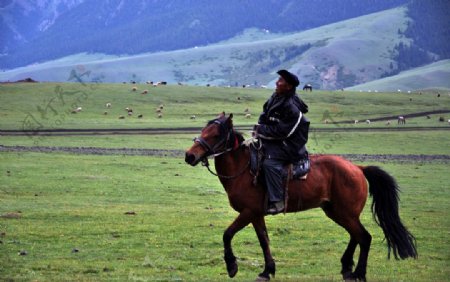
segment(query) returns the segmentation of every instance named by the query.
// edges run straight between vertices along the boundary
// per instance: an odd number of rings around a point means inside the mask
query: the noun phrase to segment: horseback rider
[[[284,211],[285,205],[284,201],[283,172],[285,165],[295,163],[308,157],[305,145],[308,139],[309,121],[304,115],[308,112],[308,106],[299,97],[296,93],[296,88],[300,83],[298,77],[294,74],[286,70],[279,70],[277,73],[279,77],[276,83],[276,90],[265,103],[257,124],[254,129],[254,135],[261,140],[264,152],[264,159],[262,165],[265,181],[267,187],[269,204],[267,214],[276,214]]]

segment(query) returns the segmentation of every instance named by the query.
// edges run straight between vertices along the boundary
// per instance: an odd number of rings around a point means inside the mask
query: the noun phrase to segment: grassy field
[[[27,153],[2,153],[0,167],[2,173],[0,214],[5,218],[0,218],[1,243],[0,248],[0,277],[6,279],[50,281],[130,280],[147,281],[164,280],[207,281],[226,280],[226,273],[222,259],[222,233],[237,214],[228,205],[225,192],[216,178],[200,167],[192,168],[184,164],[182,159],[166,158]],[[448,250],[450,226],[449,216],[448,164],[422,163],[401,164],[380,164],[396,177],[402,188],[400,211],[403,220],[418,240],[419,260],[398,261],[386,259],[387,252],[381,230],[375,225],[367,207],[361,217],[374,238],[368,269],[368,279],[375,281],[446,281],[450,275]],[[321,210],[313,210],[302,213],[267,218],[273,254],[278,264],[277,281],[315,280],[326,281],[339,280],[339,260],[348,240],[347,233],[325,217]],[[264,264],[253,228],[249,227],[235,237],[234,244],[241,268],[235,281],[248,281],[254,278]],[[27,255],[18,255],[25,250]]]
[[[0,129],[25,129],[30,130],[68,128],[132,128],[203,127],[206,121],[213,118],[222,111],[235,114],[235,125],[253,125],[262,110],[263,103],[273,92],[268,89],[256,89],[201,87],[173,86],[152,87],[145,84],[136,85],[122,84],[46,83],[37,84],[0,84],[0,114],[1,118]],[[372,118],[402,115],[413,113],[440,110],[450,110],[450,96],[443,93],[439,98],[435,92],[413,93],[374,93],[314,91],[302,94],[303,99],[311,106],[308,115],[313,127],[337,127],[332,122],[351,120],[365,121]],[[431,115],[429,119],[422,117],[407,120],[407,126],[449,126],[447,122],[438,121],[441,116],[447,121],[450,114]],[[359,127],[386,127],[385,121],[369,124],[345,125]],[[156,109],[163,104],[162,118],[158,118]],[[127,117],[126,107],[133,108],[133,116]],[[76,114],[70,112],[77,107],[82,107],[82,111]],[[249,119],[245,118],[246,108],[253,116]],[[396,128],[396,119],[389,125]],[[112,108],[106,108],[106,103],[112,103]],[[148,90],[149,94],[139,94],[144,90]],[[135,92],[131,91],[133,86],[139,89]],[[195,120],[191,119],[192,114],[196,116]],[[325,119],[331,123],[325,125]],[[118,119],[122,114],[125,119]],[[137,118],[140,113],[143,118]]]
[[[264,262],[254,230],[250,226],[236,235],[233,244],[240,268],[236,278],[229,280],[223,261],[222,233],[237,215],[229,206],[225,192],[217,179],[200,166],[190,168],[181,158],[113,155],[103,156],[54,153],[0,152],[0,281],[252,281],[262,269]],[[76,114],[66,114],[63,122],[57,126],[51,123],[71,107],[78,94],[64,96],[65,104],[48,111],[48,119],[44,119],[37,108],[54,98],[58,85],[70,92],[85,88],[80,84],[34,84],[0,85],[1,129],[22,129],[24,118],[32,113],[48,128],[120,128],[202,126],[219,111],[242,113],[234,122],[239,125],[252,125],[257,117],[247,120],[243,116],[243,110],[248,106],[256,116],[270,92],[265,90],[170,86],[153,88],[147,96],[131,92],[130,85],[96,85],[82,103],[83,111]],[[362,215],[362,221],[373,236],[367,276],[370,281],[447,281],[450,276],[450,254],[449,186],[450,180],[447,161],[415,161],[407,162],[363,163],[379,165],[394,176],[402,188],[400,214],[405,224],[417,238],[419,259],[403,261],[387,260],[387,251],[381,230],[372,219],[368,206]],[[348,240],[347,233],[326,217],[320,209],[267,218],[272,251],[278,267],[275,281],[340,281],[340,259]],[[309,147],[313,153],[399,154],[450,155],[448,125],[437,121],[438,115],[431,118],[417,117],[410,122],[424,129],[411,131],[329,132],[311,133]],[[395,94],[381,93],[313,92],[303,96],[311,106],[312,127],[333,128],[338,125],[322,123],[324,113],[338,120],[359,119],[448,108],[449,97],[436,97],[434,93]],[[173,135],[49,136],[38,137],[16,136],[0,136],[0,145],[130,148],[147,148],[183,150],[192,144],[192,134]],[[150,111],[141,118],[116,119],[129,104],[139,111]],[[154,116],[154,109],[164,102],[164,117],[160,120]],[[110,114],[103,116],[105,102],[113,102]],[[426,126],[442,126],[443,130],[425,131]],[[189,120],[190,114],[199,114],[196,120]],[[373,125],[361,124],[357,127],[368,127]]]

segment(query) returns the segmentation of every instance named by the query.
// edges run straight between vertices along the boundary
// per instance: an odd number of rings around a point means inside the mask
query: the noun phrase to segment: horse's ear
[[[232,121],[233,115],[231,112],[228,118],[227,117],[226,123],[230,129],[231,127],[232,129],[233,125]]]

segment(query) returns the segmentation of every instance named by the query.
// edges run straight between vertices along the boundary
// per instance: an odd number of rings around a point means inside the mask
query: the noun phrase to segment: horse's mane
[[[238,139],[239,144],[241,144],[245,139],[242,134],[242,133],[239,132],[235,130],[235,132],[234,130],[235,135]]]

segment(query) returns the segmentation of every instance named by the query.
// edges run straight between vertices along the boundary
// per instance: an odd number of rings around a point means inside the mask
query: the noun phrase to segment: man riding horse
[[[308,139],[309,120],[303,115],[308,112],[308,107],[299,97],[296,93],[296,88],[299,84],[299,80],[296,75],[286,70],[280,70],[276,73],[280,76],[276,83],[276,90],[272,95],[265,103],[257,125],[255,125],[255,137],[261,139],[264,152],[264,159],[262,165],[264,177],[266,183],[268,194],[269,204],[267,214],[276,214],[284,211],[285,205],[283,181],[283,170],[286,165],[296,163],[303,159],[309,158],[305,145]]]

